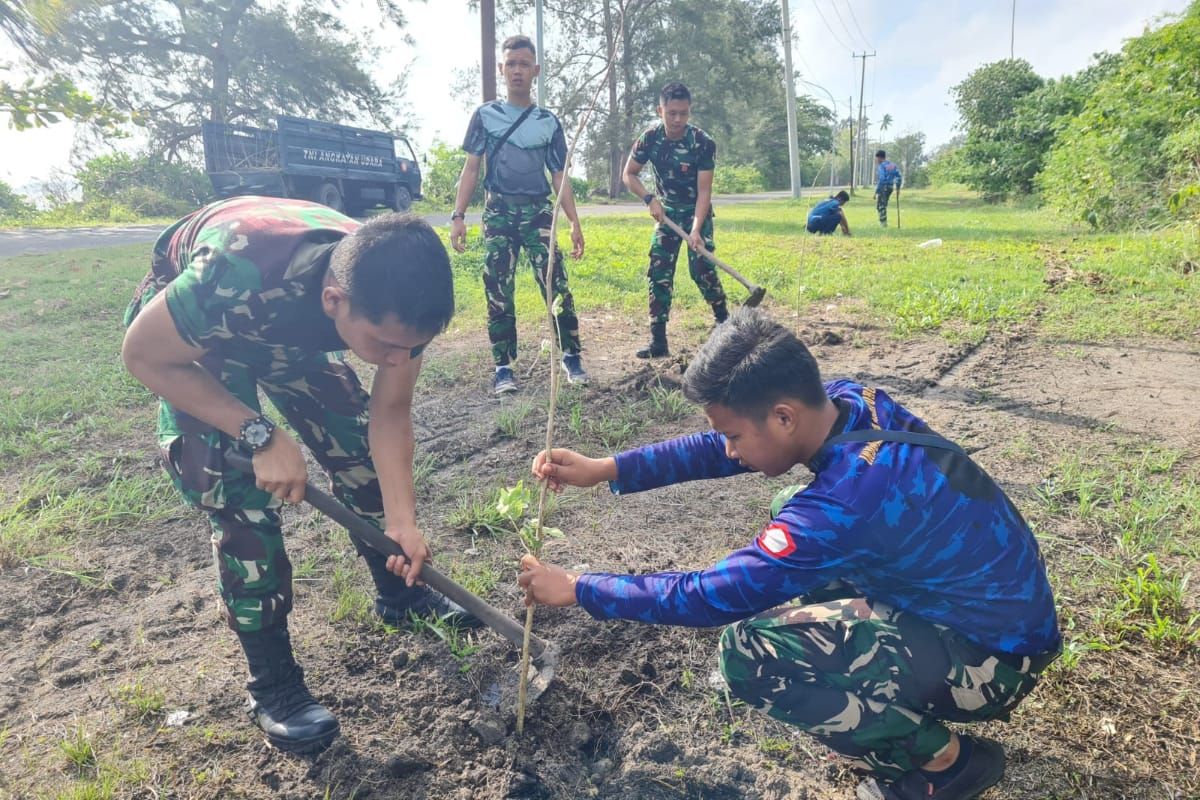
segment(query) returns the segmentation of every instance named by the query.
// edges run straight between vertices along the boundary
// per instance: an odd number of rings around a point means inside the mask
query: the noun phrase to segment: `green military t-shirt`
[[[657,193],[663,203],[674,208],[695,206],[698,195],[698,172],[711,171],[715,168],[716,144],[703,130],[688,124],[681,139],[672,141],[666,138],[664,125],[660,122],[641,134],[632,148],[631,156],[637,163],[654,165]]]
[[[200,363],[239,396],[248,391],[253,399],[255,375],[280,374],[326,353],[343,350],[346,346],[320,304],[321,289],[334,245],[361,224],[325,206],[300,200],[245,196],[213,203],[174,223],[161,234],[154,247],[152,269],[126,312],[127,325],[155,292],[164,291],[167,307],[182,340],[208,351]],[[160,420],[160,435],[181,432],[189,428],[184,415],[165,405]]]

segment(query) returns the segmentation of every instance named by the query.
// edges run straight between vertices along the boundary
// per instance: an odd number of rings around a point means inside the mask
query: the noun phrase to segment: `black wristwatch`
[[[465,213],[456,211],[451,214],[450,220],[452,221],[457,219],[461,219],[465,220]]]
[[[655,198],[655,194],[649,193],[642,197],[643,202],[648,206]]]
[[[275,424],[265,417],[261,415],[254,418],[248,419],[242,423],[238,440],[241,445],[256,453],[264,449],[269,443],[276,428]]]

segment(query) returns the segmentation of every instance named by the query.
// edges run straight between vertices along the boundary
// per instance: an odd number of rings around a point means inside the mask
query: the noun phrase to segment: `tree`
[[[193,149],[203,121],[266,124],[279,113],[314,116],[339,121],[370,120],[385,127],[392,124],[403,83],[384,90],[363,70],[373,51],[365,34],[347,29],[335,7],[321,0],[263,3],[250,0],[130,0],[117,4],[88,3],[67,16],[43,44],[48,60],[80,83],[95,87],[100,100],[121,110],[150,132],[152,150],[173,159]],[[381,0],[381,7],[394,24],[403,20],[392,1]]]
[[[10,127],[21,130],[52,125],[64,118],[92,122],[111,135],[124,117],[111,108],[95,101],[88,93],[81,91],[67,76],[56,74],[45,78],[39,77],[30,78],[19,85],[0,80],[0,111],[10,114]],[[41,37],[57,29],[69,8],[68,3],[28,2],[24,0],[0,0],[0,38],[7,38],[24,56],[32,67],[42,55]]]
[[[1195,2],[1175,21],[1126,42],[1118,64],[1112,65],[1088,90],[1081,110],[1067,121],[1056,138],[1038,182],[1048,200],[1059,209],[1103,229],[1162,224],[1184,217],[1200,218],[1200,12],[1200,2]]]
[[[916,188],[920,182],[916,180],[918,170],[923,166],[926,160],[924,149],[926,138],[924,132],[909,132],[885,144],[884,149],[888,152],[889,159],[897,163],[904,178],[904,185]]]
[[[617,68],[610,74],[599,107],[579,148],[592,183],[606,182],[612,196],[621,189],[620,175],[631,142],[652,121],[660,87],[671,79],[684,82],[693,93],[693,120],[718,140],[718,163],[753,166],[770,185],[783,185],[787,179],[787,141],[782,64],[776,48],[781,34],[777,3],[772,0],[713,0],[702,5],[683,0],[549,0],[544,4],[554,31],[541,60],[551,107],[560,114],[569,131],[604,73],[609,52],[616,46]],[[803,155],[829,148],[829,113],[809,98],[802,98],[798,134]],[[532,0],[510,0],[500,8],[501,17],[512,19],[530,13]]]
[[[18,219],[32,214],[35,209],[25,196],[16,192],[4,181],[0,181],[0,221],[7,219]]]
[[[1019,59],[1005,59],[976,69],[950,91],[955,100],[967,138],[961,155],[967,170],[967,184],[983,193],[985,199],[1001,199],[1013,191],[1027,191],[1032,176],[1029,172],[1029,159],[1022,142],[1012,139],[1010,126],[1022,99],[1042,86],[1043,81],[1026,61]]]

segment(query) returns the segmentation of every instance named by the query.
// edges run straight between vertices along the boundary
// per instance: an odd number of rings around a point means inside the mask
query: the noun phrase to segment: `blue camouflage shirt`
[[[808,217],[808,224],[816,226],[828,225],[831,222],[840,223],[841,217],[841,205],[837,199],[831,197],[819,203],[810,210]]]
[[[1053,597],[1037,542],[1019,512],[993,480],[968,458],[950,450],[893,442],[845,442],[825,446],[808,465],[815,476],[750,543],[706,570],[640,575],[585,573],[576,583],[576,599],[593,617],[703,627],[729,623],[778,606],[838,579],[851,585],[860,594],[951,628],[987,648],[1026,656],[1054,650],[1060,642]],[[618,478],[611,487],[616,494],[641,491],[690,480],[727,477],[747,470],[725,454],[725,438],[717,432],[698,433],[618,454]],[[879,390],[836,380],[825,387],[841,412],[832,434],[861,429],[929,431],[925,423]]]
[[[901,188],[902,180],[902,176],[900,170],[894,163],[889,160],[885,160],[877,165],[877,183],[875,192],[880,193],[891,190],[893,186],[897,189]]]

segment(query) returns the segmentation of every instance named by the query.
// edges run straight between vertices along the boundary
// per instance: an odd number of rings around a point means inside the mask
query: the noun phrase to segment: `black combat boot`
[[[729,317],[726,301],[722,300],[717,303],[712,304],[712,307],[715,320],[717,324],[723,324]]]
[[[669,352],[666,334],[666,322],[656,322],[651,324],[651,340],[648,346],[636,352],[636,357],[642,359],[656,358],[668,356]]]
[[[410,613],[418,616],[435,617],[459,628],[479,628],[484,624],[460,606],[441,594],[425,586],[407,587],[405,580],[386,569],[386,557],[374,549],[364,546],[359,548],[371,574],[378,592],[374,608],[376,615],[386,623],[399,626],[407,621]]]
[[[303,671],[294,660],[286,624],[253,632],[238,632],[238,637],[245,652],[250,674],[248,712],[254,723],[264,731],[269,742],[282,751],[299,754],[315,754],[325,749],[339,733],[339,722],[313,698],[304,684]]]

